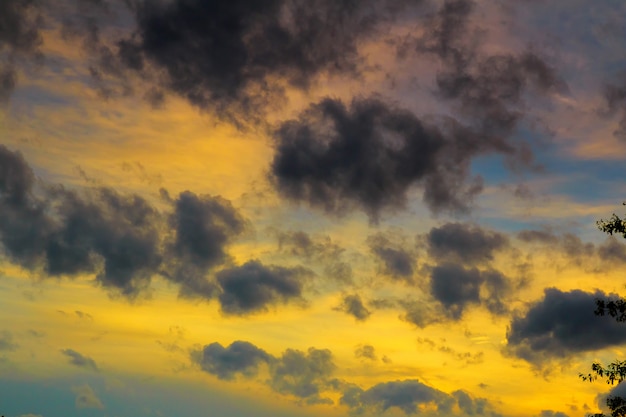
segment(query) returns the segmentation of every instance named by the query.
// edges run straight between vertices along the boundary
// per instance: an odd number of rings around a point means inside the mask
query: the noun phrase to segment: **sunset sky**
[[[590,363],[626,359],[626,324],[594,315],[595,299],[625,295],[626,240],[599,232],[595,221],[626,212],[626,59],[626,1],[615,0],[0,0],[0,415],[7,417],[213,417],[378,416],[575,417],[603,411],[607,392],[626,393],[626,387],[583,382],[578,373],[590,372]]]

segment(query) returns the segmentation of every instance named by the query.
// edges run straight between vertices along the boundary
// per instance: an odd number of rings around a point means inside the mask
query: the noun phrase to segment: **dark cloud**
[[[75,366],[94,371],[99,371],[98,367],[96,363],[93,359],[78,352],[72,349],[64,349],[60,351],[64,355],[69,358],[69,363]]]
[[[188,191],[181,193],[173,203],[174,211],[169,217],[169,225],[174,232],[173,242],[168,247],[168,257],[169,261],[167,276],[172,280],[181,284],[181,296],[198,296],[209,299],[213,297],[217,290],[215,285],[207,281],[206,274],[208,270],[218,265],[223,264],[230,258],[224,250],[231,240],[245,229],[245,221],[241,216],[232,206],[230,202],[222,198],[205,195],[200,196]]]
[[[304,1],[272,0],[258,2],[251,0],[236,0],[227,2],[195,0],[179,0],[157,3],[145,0],[130,3],[137,25],[133,33],[118,40],[114,47],[105,50],[110,59],[102,60],[97,72],[133,72],[145,76],[157,74],[155,81],[167,89],[185,98],[195,105],[222,113],[230,111],[233,106],[251,118],[287,85],[305,89],[322,74],[358,74],[362,61],[359,51],[359,43],[375,35],[394,12],[392,6],[409,2],[394,0],[379,1],[367,0],[359,2],[322,0]]]
[[[310,348],[306,352],[290,349],[286,350],[283,354],[271,367],[271,378],[269,382],[270,386],[276,391],[283,394],[290,394],[310,404],[321,403],[328,403],[332,404],[332,400],[320,396],[323,390],[331,384],[331,377],[336,367],[333,362],[331,350]]]
[[[534,303],[525,314],[519,314],[514,317],[507,333],[507,349],[511,354],[535,364],[539,364],[550,359],[564,358],[575,353],[598,350],[607,347],[621,344],[626,341],[626,332],[621,324],[609,318],[596,316],[594,312],[596,308],[595,299],[617,298],[615,295],[608,295],[600,291],[589,293],[579,290],[564,292],[554,288],[549,288],[544,291],[544,298]]]
[[[250,377],[256,375],[259,365],[263,363],[268,363],[273,360],[272,356],[248,342],[242,341],[235,341],[225,348],[220,343],[214,343],[207,345],[200,351],[193,351],[191,355],[192,361],[200,366],[203,371],[216,376],[220,379],[227,380],[232,380],[238,373],[245,377]]]
[[[302,298],[303,278],[309,273],[301,268],[292,269],[275,266],[266,266],[258,261],[249,261],[243,265],[222,270],[216,274],[216,278],[221,287],[222,291],[218,298],[223,312],[227,314],[240,315],[250,314],[267,310],[268,306],[280,303],[286,303],[291,300]]]
[[[448,315],[455,319],[460,319],[467,305],[480,303],[480,287],[483,281],[480,272],[476,269],[465,269],[459,266],[450,264],[434,267],[431,276],[431,292],[434,297],[443,304]]]
[[[492,261],[495,252],[502,249],[507,246],[508,240],[506,236],[500,233],[483,229],[476,225],[456,223],[448,223],[440,227],[431,229],[426,237],[429,255],[439,261],[443,260],[456,261],[471,264]]]
[[[103,260],[103,266],[96,276],[97,281],[103,286],[118,290],[125,296],[134,297],[147,287],[161,262],[161,255],[159,249],[159,232],[157,228],[160,215],[147,201],[136,195],[123,196],[111,189],[103,188],[97,189],[84,196],[77,193],[59,188],[53,191],[53,197],[58,203],[59,221],[49,236],[45,252],[46,270],[50,275],[72,275],[95,270],[99,258]]]
[[[356,348],[354,353],[356,358],[369,359],[367,360],[375,361],[378,359],[377,358],[374,347],[370,345],[361,345]]]
[[[432,296],[442,304],[446,315],[455,320],[459,320],[468,306],[473,305],[484,305],[492,314],[503,314],[507,312],[506,299],[512,288],[510,281],[499,272],[494,270],[482,271],[475,268],[467,269],[461,266],[453,264],[443,264],[433,268],[431,274],[431,284],[430,288]]]
[[[412,282],[415,264],[416,263],[415,254],[407,251],[397,245],[393,245],[386,237],[381,234],[368,237],[368,243],[371,251],[382,264],[382,272],[397,279],[404,280],[408,282]]]
[[[228,201],[218,197],[198,196],[188,191],[180,194],[177,199],[165,198],[172,206],[171,213],[161,212],[140,196],[132,194],[122,194],[105,187],[76,190],[37,181],[32,171],[20,153],[11,151],[0,144],[0,242],[5,255],[13,262],[32,270],[41,270],[50,276],[72,276],[95,273],[97,283],[131,299],[148,289],[152,276],[159,274],[180,285],[181,294],[212,298],[217,292],[217,285],[206,278],[209,270],[229,260],[224,248],[244,229],[245,222]]]
[[[371,313],[364,304],[358,294],[350,294],[352,295],[347,295],[343,298],[342,303],[334,310],[342,311],[354,317],[358,321],[364,321],[368,319]]]
[[[338,100],[327,98],[311,106],[296,119],[283,122],[275,132],[276,153],[271,165],[271,179],[281,195],[294,201],[303,202],[330,213],[341,214],[350,209],[358,208],[367,213],[371,221],[377,221],[382,211],[405,207],[408,190],[415,186],[422,186],[424,202],[434,211],[447,210],[457,211],[466,209],[471,198],[482,189],[479,178],[471,178],[470,163],[473,157],[480,154],[506,151],[501,147],[483,139],[452,120],[446,120],[445,131],[426,124],[410,112],[398,108],[375,98],[355,98],[349,106]]]
[[[333,362],[332,353],[326,349],[309,348],[307,352],[293,349],[288,349],[279,357],[272,356],[249,342],[237,341],[225,348],[220,343],[213,343],[191,353],[191,360],[200,366],[203,371],[215,375],[220,379],[231,380],[238,374],[249,378],[255,376],[260,365],[264,363],[268,365],[270,378],[267,382],[270,387],[278,393],[292,395],[308,404],[321,403],[333,403],[330,399],[321,397],[321,393],[332,385],[331,377],[336,367]]]
[[[417,414],[419,406],[430,405],[434,405],[440,412],[449,410],[451,405],[451,399],[448,394],[424,384],[417,380],[405,380],[380,383],[368,389],[364,390],[356,386],[350,386],[344,391],[340,401],[343,404],[359,412],[367,410],[375,410],[383,413],[391,408],[398,408],[408,415]]]
[[[42,42],[41,32],[43,21],[40,13],[38,0],[3,0],[0,4],[0,57],[2,57],[2,64],[0,64],[0,104],[7,102],[16,86],[17,82],[17,73],[16,64],[23,60],[39,59],[41,55],[39,48]]]

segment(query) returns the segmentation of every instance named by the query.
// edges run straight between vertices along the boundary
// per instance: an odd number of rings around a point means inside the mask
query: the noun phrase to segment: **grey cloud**
[[[626,341],[626,333],[622,325],[609,318],[596,316],[594,312],[596,307],[595,299],[615,298],[617,295],[607,294],[600,291],[589,293],[579,290],[564,292],[555,288],[549,288],[544,290],[544,297],[533,304],[526,313],[516,315],[511,322],[507,335],[507,350],[513,355],[535,364],[540,364],[551,359],[563,358],[576,353],[592,351],[621,344]]]
[[[354,317],[358,321],[364,321],[368,319],[371,313],[364,304],[358,294],[351,294],[344,297],[341,304],[337,307],[335,309],[339,311],[342,311]]]
[[[396,247],[386,238],[381,234],[368,237],[368,242],[370,249],[383,265],[382,269],[384,273],[397,279],[404,280],[408,282],[412,282],[415,264],[416,263],[415,254],[409,252],[402,248]]]
[[[229,257],[225,251],[226,246],[239,234],[243,231],[246,225],[245,221],[241,216],[232,206],[230,202],[222,198],[205,195],[200,196],[188,191],[180,193],[177,199],[173,201],[174,211],[169,217],[169,225],[174,232],[173,242],[167,247],[169,263],[167,267],[167,276],[172,280],[181,284],[181,296],[198,296],[210,299],[216,294],[217,290],[215,285],[207,281],[206,274],[208,270],[227,261]]]
[[[97,283],[132,300],[149,288],[152,276],[159,274],[180,285],[181,294],[212,298],[217,292],[217,285],[206,278],[207,271],[229,260],[224,248],[243,230],[245,222],[229,202],[218,197],[198,196],[190,192],[181,193],[177,199],[165,199],[172,205],[171,213],[159,211],[143,198],[133,194],[121,194],[107,187],[72,190],[36,180],[33,172],[19,152],[12,152],[0,144],[0,241],[4,253],[10,261],[32,270],[41,270],[50,276],[71,276],[95,272]]]
[[[275,391],[282,394],[292,395],[300,400],[310,404],[319,403],[333,403],[330,399],[322,397],[321,393],[326,389],[333,386],[332,375],[336,367],[333,362],[332,353],[326,349],[309,348],[307,352],[293,349],[288,349],[279,357],[272,356],[249,342],[237,341],[225,348],[218,343],[213,343],[191,353],[191,360],[200,366],[203,371],[215,375],[220,379],[231,380],[238,374],[248,378],[255,376],[260,365],[264,363],[268,365],[270,378],[266,383]]]
[[[292,269],[275,266],[266,266],[258,261],[249,261],[243,265],[222,270],[216,274],[216,280],[220,284],[222,292],[218,298],[223,312],[227,314],[244,315],[268,310],[268,306],[280,303],[286,303],[293,299],[302,299],[303,279],[308,273],[301,268]]]
[[[437,54],[443,64],[443,68],[437,75],[438,92],[443,98],[451,100],[460,105],[460,110],[475,121],[480,130],[495,140],[497,136],[510,134],[523,114],[520,104],[523,92],[530,86],[544,93],[560,92],[567,91],[567,86],[559,77],[554,69],[535,53],[529,50],[518,54],[505,54],[485,55],[476,49],[475,35],[470,31],[469,22],[474,2],[467,0],[444,1],[439,13],[430,23],[431,28],[426,30],[426,38],[417,40],[417,51]],[[532,163],[532,156],[523,146],[513,149],[519,158],[518,162]]]
[[[460,319],[467,305],[480,303],[480,287],[483,280],[479,271],[475,269],[471,269],[467,270],[456,265],[447,264],[433,268],[431,276],[431,292],[434,297],[443,304],[446,309],[446,314],[450,315],[453,319]]]
[[[307,352],[290,349],[286,350],[280,358],[272,364],[270,384],[275,391],[285,394],[291,394],[310,404],[319,403],[332,403],[332,400],[319,396],[323,390],[331,384],[331,377],[336,367],[333,362],[332,353],[327,349],[320,349],[310,348]]]
[[[153,77],[158,85],[183,97],[197,106],[234,117],[233,107],[242,111],[252,119],[273,98],[280,94],[282,85],[275,80],[280,79],[297,88],[306,89],[322,74],[358,74],[362,59],[359,54],[359,42],[376,35],[393,13],[393,5],[411,2],[394,0],[386,1],[337,2],[329,0],[297,1],[275,0],[260,2],[249,0],[238,0],[226,2],[209,2],[198,0],[179,0],[162,3],[141,0],[130,3],[137,25],[133,33],[118,40],[113,48],[104,49],[109,59],[103,60],[95,72],[135,73],[148,78],[156,72],[160,76]]]
[[[439,411],[446,411],[450,409],[451,399],[447,394],[422,383],[417,380],[405,380],[380,383],[368,389],[364,390],[356,386],[352,386],[345,390],[341,398],[340,402],[359,412],[371,409],[383,412],[391,408],[398,408],[408,415],[417,414],[419,406],[429,404],[435,405]]]
[[[490,261],[493,260],[494,253],[502,249],[508,245],[508,240],[506,236],[500,233],[494,231],[486,230],[476,225],[456,223],[447,223],[440,227],[431,229],[426,237],[429,255],[438,260],[449,260],[472,264]]]
[[[193,362],[199,365],[203,371],[215,375],[220,379],[227,380],[231,380],[238,374],[248,377],[255,376],[261,363],[268,363],[273,360],[272,356],[248,342],[242,341],[236,341],[225,347],[218,343],[214,343],[207,345],[200,351],[193,351],[191,356]]]
[[[354,353],[356,358],[360,358],[367,359],[372,361],[376,361],[378,359],[377,358],[374,347],[370,345],[361,345],[356,348]]]
[[[411,112],[397,108],[375,97],[354,99],[348,107],[339,100],[327,98],[311,106],[296,119],[283,122],[275,132],[276,153],[271,164],[270,178],[281,195],[291,200],[304,203],[332,214],[342,214],[351,209],[361,209],[376,223],[384,210],[394,210],[405,206],[409,189],[422,186],[424,203],[433,211],[461,211],[467,209],[468,203],[482,188],[480,178],[471,178],[470,163],[473,157],[481,154],[509,152],[500,145],[486,140],[461,126],[453,120],[447,120],[444,130],[425,124]]]
[[[39,48],[42,42],[41,30],[43,23],[37,0],[3,0],[0,4],[0,53],[3,63],[0,67],[0,103],[6,103],[10,98],[17,84],[17,74],[16,65],[23,59],[30,60],[39,59],[41,55]]]
[[[467,269],[461,266],[453,264],[442,264],[433,268],[431,274],[431,295],[444,306],[446,315],[455,320],[459,320],[468,306],[473,305],[484,305],[492,314],[503,314],[509,311],[506,306],[506,298],[512,290],[512,286],[508,278],[494,270],[481,271],[475,268]]]
[[[95,361],[91,358],[80,353],[72,349],[64,349],[60,351],[64,355],[69,358],[69,363],[75,366],[91,370],[96,372],[99,370],[97,365]]]

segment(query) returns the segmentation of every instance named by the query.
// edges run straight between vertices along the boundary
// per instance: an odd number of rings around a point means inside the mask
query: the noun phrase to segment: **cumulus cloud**
[[[307,352],[291,349],[286,350],[278,361],[272,364],[270,386],[276,391],[285,394],[291,394],[309,404],[320,403],[332,403],[332,400],[321,396],[321,392],[331,384],[330,380],[335,368],[331,351],[327,349],[321,349],[309,348]]]
[[[411,112],[387,103],[376,97],[356,98],[348,105],[339,100],[328,98],[312,105],[295,119],[284,122],[275,130],[276,152],[271,165],[271,180],[281,195],[294,201],[305,203],[328,213],[339,214],[354,208],[363,210],[375,223],[383,210],[397,209],[405,206],[409,189],[418,186],[422,188],[424,201],[433,211],[446,210],[456,211],[466,209],[468,201],[482,189],[481,182],[470,175],[470,160],[476,155],[501,151],[500,147],[496,147],[451,120],[447,122],[446,132],[426,124]]]
[[[18,74],[15,64],[24,59],[30,60],[39,58],[41,54],[39,48],[42,42],[41,31],[43,24],[37,0],[5,0],[0,3],[0,54],[3,58],[0,67],[0,104],[5,103],[9,100],[16,86]]]
[[[360,358],[375,361],[377,360],[377,356],[375,350],[375,348],[371,345],[360,345],[355,349],[354,353],[356,358]]]
[[[4,254],[13,262],[29,269],[42,271],[49,276],[75,276],[81,274],[95,273],[97,283],[132,300],[147,290],[154,275],[161,275],[180,285],[181,295],[212,299],[218,291],[218,286],[207,277],[208,272],[225,263],[229,258],[225,249],[244,228],[245,220],[229,202],[219,197],[200,196],[186,190],[173,200],[164,192],[171,211],[161,212],[140,196],[133,194],[121,194],[110,188],[103,187],[76,190],[38,181],[21,154],[0,145],[0,240]]]
[[[275,266],[266,266],[258,261],[249,261],[243,265],[221,270],[216,275],[216,279],[220,286],[222,292],[218,297],[222,311],[227,314],[244,315],[264,311],[270,306],[302,298],[303,284],[303,278],[309,273],[301,268],[287,268]]]
[[[358,294],[350,294],[343,297],[341,304],[335,308],[335,310],[344,312],[354,317],[358,321],[364,321],[368,319],[371,314],[370,310],[366,307]]]
[[[459,320],[468,306],[473,305],[484,305],[492,314],[503,314],[508,311],[505,297],[509,295],[512,289],[511,281],[498,271],[493,270],[481,271],[475,268],[468,269],[454,264],[442,264],[433,268],[431,274],[430,289],[432,296],[444,306],[446,315],[455,320]]]
[[[270,378],[267,382],[270,387],[278,393],[291,395],[309,404],[320,403],[333,403],[330,399],[321,396],[322,392],[331,387],[333,382],[331,377],[335,369],[332,354],[328,349],[309,348],[306,352],[294,349],[287,349],[282,355],[277,357],[269,354],[248,342],[237,341],[225,348],[218,343],[213,343],[204,347],[201,351],[192,351],[191,356],[192,361],[200,366],[203,371],[215,375],[219,378],[228,380],[232,379],[238,374],[248,378],[255,376],[260,365],[264,363],[268,365]]]
[[[273,0],[260,3],[249,0],[238,0],[230,2],[209,2],[198,0],[179,0],[162,3],[141,0],[132,3],[131,10],[137,24],[133,32],[118,39],[114,45],[104,47],[101,53],[108,58],[95,69],[97,74],[124,76],[135,74],[152,79],[160,87],[183,97],[201,108],[208,108],[221,114],[234,115],[233,108],[251,117],[262,111],[272,98],[281,95],[281,90],[285,85],[306,90],[321,74],[358,74],[363,60],[359,52],[360,43],[378,33],[393,14],[395,8],[390,6],[412,3],[400,0],[349,2],[337,2],[326,0],[300,1]]]
[[[78,352],[72,349],[62,349],[61,353],[67,357],[68,357],[69,363],[75,366],[94,371],[99,371],[98,367],[96,363],[93,359]]]
[[[273,358],[267,353],[248,342],[242,341],[236,341],[225,347],[218,343],[214,343],[207,345],[201,350],[192,352],[192,360],[200,366],[202,370],[210,374],[216,375],[220,379],[227,380],[231,380],[238,374],[248,377],[255,376],[261,363],[269,363]]]
[[[368,389],[364,390],[359,387],[355,386],[348,387],[344,392],[341,398],[340,402],[355,410],[362,412],[369,409],[381,412],[384,412],[392,408],[397,408],[406,414],[409,415],[418,413],[418,407],[429,404],[435,406],[438,411],[447,411],[450,407],[449,403],[450,399],[448,395],[417,380],[404,380],[402,381],[396,381],[380,383]]]
[[[181,192],[173,203],[174,211],[170,214],[168,222],[174,233],[173,241],[167,247],[169,263],[167,270],[167,276],[172,280],[181,284],[181,295],[190,297],[197,296],[209,299],[213,297],[217,291],[216,285],[207,281],[206,274],[208,270],[229,260],[225,249],[232,239],[243,231],[245,226],[245,221],[242,217],[232,206],[230,202],[220,197],[215,197],[207,195],[197,195],[189,191]]]
[[[574,290],[565,292],[555,288],[544,289],[544,297],[532,304],[526,313],[516,315],[511,322],[507,335],[507,351],[511,354],[534,364],[540,364],[551,359],[563,358],[578,353],[599,350],[607,347],[621,344],[626,341],[626,335],[622,325],[607,317],[599,317],[594,314],[596,308],[595,299],[615,298],[617,296],[599,291],[590,293],[579,290]]]
[[[416,259],[415,254],[398,245],[394,245],[391,241],[381,234],[368,237],[368,243],[371,251],[382,264],[382,272],[396,279],[412,282]]]
[[[485,262],[493,260],[495,252],[504,248],[508,243],[508,238],[504,235],[498,232],[486,230],[476,225],[457,223],[448,223],[438,227],[434,228],[426,235],[426,239],[428,247],[428,252],[431,257],[439,261],[445,260],[473,264]]]

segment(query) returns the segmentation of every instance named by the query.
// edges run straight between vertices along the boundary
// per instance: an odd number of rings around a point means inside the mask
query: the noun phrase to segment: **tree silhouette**
[[[597,362],[592,363],[591,368],[591,373],[585,374],[578,374],[583,381],[594,381],[598,379],[604,380],[609,385],[619,384],[626,379],[626,361],[617,360],[605,366]],[[619,322],[626,322],[626,300],[622,298],[616,300],[606,299],[597,299],[595,314],[599,316],[603,316],[607,315]],[[626,220],[614,214],[608,221],[602,219],[597,222],[598,228],[611,236],[615,234],[620,235],[626,239]],[[626,398],[619,396],[608,396],[606,400],[606,404],[610,411],[612,417],[626,417]],[[592,414],[593,417],[607,417],[604,413]]]

